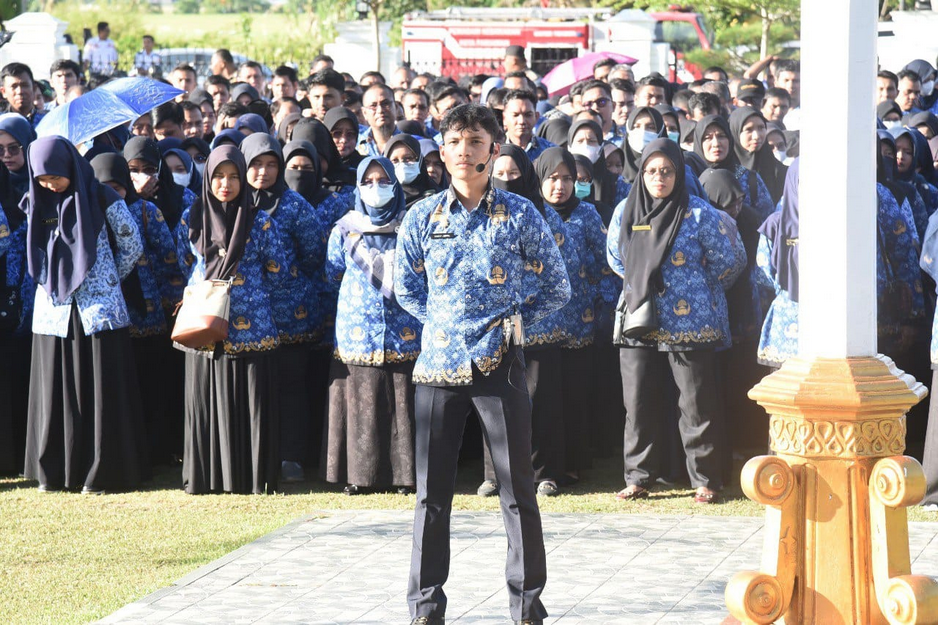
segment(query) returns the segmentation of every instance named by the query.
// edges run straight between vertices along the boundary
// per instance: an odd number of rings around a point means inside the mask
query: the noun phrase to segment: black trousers
[[[623,396],[627,414],[624,435],[625,480],[627,484],[648,487],[657,477],[659,449],[664,441],[658,440],[660,419],[666,419],[670,404],[665,393],[669,368],[678,390],[679,429],[687,459],[686,464],[692,487],[706,487],[716,490],[721,488],[725,449],[724,417],[720,389],[718,385],[716,352],[709,350],[662,352],[654,348],[627,347],[620,350]]]
[[[546,560],[539,509],[537,505],[531,456],[531,406],[525,382],[525,365],[521,350],[513,346],[496,370],[486,376],[474,369],[472,385],[453,387],[416,386],[416,459],[417,501],[414,524],[414,539],[408,591],[408,602],[412,616],[444,617],[447,600],[442,588],[448,577],[450,560],[450,522],[458,456],[466,419],[473,407],[479,415],[495,467],[503,519],[508,539],[506,573],[511,619],[544,619],[548,615],[539,598],[546,581]]]

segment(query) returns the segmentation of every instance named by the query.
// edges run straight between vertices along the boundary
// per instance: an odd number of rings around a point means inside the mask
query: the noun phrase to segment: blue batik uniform
[[[277,206],[270,217],[274,221],[281,236],[286,260],[281,270],[286,273],[281,277],[284,287],[271,290],[271,304],[281,344],[299,343],[314,340],[321,329],[321,314],[319,310],[318,284],[314,277],[321,272],[325,256],[325,240],[327,228],[319,219],[327,214],[315,211],[303,197],[288,187],[283,193]]]
[[[718,347],[728,347],[731,343],[727,305],[724,291],[730,287],[746,266],[745,250],[733,219],[696,196],[689,196],[689,204],[669,256],[660,269],[664,289],[655,295],[659,329],[633,344],[646,345],[654,341],[660,351],[680,351]],[[625,270],[619,248],[619,240],[625,204],[621,203],[617,207],[608,231],[606,251],[610,267],[620,276],[624,276]]]
[[[421,351],[413,373],[414,383],[433,385],[472,385],[473,364],[485,375],[497,369],[507,349],[504,321],[518,312],[529,326],[565,304],[570,299],[570,284],[564,264],[550,229],[530,201],[502,190],[490,188],[477,208],[470,212],[462,206],[451,189],[425,199],[413,206],[405,216],[398,239],[396,259],[395,292],[402,307],[424,323]],[[531,284],[525,277],[525,264],[536,260],[542,269],[536,274],[537,295],[529,300],[527,290]]]
[[[376,143],[373,138],[373,130],[369,126],[366,131],[360,134],[357,150],[359,154],[368,157],[368,156],[377,157],[383,156]],[[392,136],[402,133],[399,129],[395,128],[392,133]]]
[[[928,226],[922,239],[922,252],[920,262],[920,268],[938,283],[938,256],[935,252],[936,248],[935,243],[938,236],[938,212],[929,217]],[[932,319],[932,327],[930,347],[930,358],[932,369],[938,369],[938,313]]]
[[[320,267],[312,276],[313,289],[318,298],[318,303],[315,322],[316,333],[318,337],[317,347],[329,349],[333,348],[335,318],[337,305],[337,291],[331,287],[326,277],[323,262]],[[346,186],[350,193],[334,193],[327,197],[314,207],[314,211],[318,214],[318,219],[324,228],[322,241],[323,249],[325,249],[331,232],[335,224],[352,208],[355,198],[354,192],[355,185]]]
[[[571,338],[564,321],[564,306],[548,314],[538,321],[525,327],[525,342],[524,347],[528,349],[568,343]],[[576,247],[569,243],[564,222],[556,211],[549,206],[545,206],[543,216],[554,238],[568,274],[578,269],[580,262]],[[543,270],[543,262],[530,257],[525,264],[525,279],[530,284],[524,289],[532,304],[537,295],[537,277]]]
[[[737,165],[734,174],[743,191],[743,204],[753,209],[759,217],[761,222],[774,212],[776,207],[764,182],[759,174],[746,168],[741,165]],[[704,192],[703,198],[707,197]]]
[[[617,205],[625,199],[626,199],[631,189],[631,184],[627,182],[620,175],[616,181],[616,189],[614,205]]]
[[[261,351],[271,350],[279,345],[279,336],[271,303],[271,293],[278,288],[283,288],[283,275],[287,274],[286,254],[276,225],[265,212],[260,211],[255,216],[242,258],[233,277],[230,293],[229,327],[228,336],[221,347],[227,356],[245,355]],[[189,240],[189,209],[182,216],[176,230],[177,248],[181,268],[190,286],[202,282],[205,274],[205,261]],[[211,345],[199,351],[213,352],[215,345]]]
[[[775,289],[776,296],[769,307],[762,327],[757,354],[758,361],[764,365],[779,369],[785,361],[798,354],[798,343],[799,331],[798,316],[799,312],[798,303],[792,300],[788,292],[781,288],[777,280],[776,268],[772,266],[772,242],[764,235],[760,235],[756,259],[756,264],[760,272],[759,284]]]
[[[912,212],[906,200],[900,205],[886,187],[877,183],[878,210],[877,217],[878,236],[877,251],[877,287],[878,301],[883,302],[897,296],[889,290],[891,282],[899,283],[901,289],[910,294],[911,307],[906,318],[902,319],[889,318],[888,312],[893,311],[891,306],[879,306],[878,329],[881,334],[890,335],[898,333],[901,324],[912,322],[924,317],[924,295],[919,266],[920,240],[915,227]]]
[[[528,145],[524,149],[530,160],[533,162],[542,152],[551,147],[555,147],[555,144],[540,137],[534,135]]]
[[[340,220],[330,235],[325,272],[330,286],[337,294],[337,313],[335,319],[335,358],[344,364],[375,367],[416,360],[420,352],[422,324],[397,303],[391,284],[387,283],[377,286],[358,263],[372,256],[363,233],[370,229],[370,220],[362,213],[353,210]],[[394,247],[381,255],[388,264],[388,271],[393,267]],[[383,229],[390,231],[389,236],[394,237],[393,231],[400,225],[400,221],[393,221]]]
[[[569,278],[571,285],[571,299],[561,310],[568,339],[563,347],[575,349],[585,347],[592,344],[595,336],[595,323],[597,316],[597,305],[601,305],[601,294],[600,283],[603,279],[603,268],[607,266],[604,251],[606,240],[606,230],[596,209],[592,204],[581,201],[564,222],[567,239],[566,243],[575,250],[579,262],[574,268],[568,267]],[[607,280],[613,279],[610,275]]]
[[[4,256],[6,260],[6,268],[5,283],[8,288],[17,288],[20,296],[20,316],[18,325],[12,332],[17,336],[23,336],[31,332],[32,318],[36,286],[28,272],[26,255],[28,222],[24,219],[20,225],[6,237],[0,236],[0,246],[4,245],[4,240],[9,240],[9,246]],[[2,235],[6,226],[6,219],[1,213],[0,218],[4,222],[0,227],[0,235]]]
[[[130,274],[144,250],[140,231],[124,201],[120,199],[112,203],[105,211],[107,226],[100,229],[96,244],[96,261],[80,286],[61,304],[56,304],[43,287],[36,288],[33,327],[33,333],[67,338],[69,332],[72,303],[77,305],[85,335],[128,327],[131,322],[121,289],[120,282]],[[44,263],[40,270],[40,277],[36,282],[40,285],[45,282],[47,267]],[[108,227],[112,233],[116,244],[116,251],[112,253],[108,237]]]
[[[130,307],[129,311],[131,322],[130,333],[132,337],[150,336],[165,333],[167,329],[167,322],[164,305],[169,303],[165,300],[164,294],[173,281],[178,284],[183,282],[175,249],[175,242],[160,210],[152,203],[141,198],[130,205],[129,210],[143,237],[144,253],[137,262],[136,270],[144,298],[145,310],[140,310]]]

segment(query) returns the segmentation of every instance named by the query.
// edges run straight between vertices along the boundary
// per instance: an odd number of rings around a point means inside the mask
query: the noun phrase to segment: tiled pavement
[[[104,623],[361,623],[374,624],[407,623],[406,586],[410,558],[412,513],[395,511],[329,512],[298,520],[203,567],[170,586],[129,605],[105,619]],[[725,584],[733,572],[758,566],[762,541],[762,519],[750,518],[564,514],[546,514],[543,521],[548,558],[548,582],[543,598],[551,617],[545,622],[566,624],[721,623],[727,615],[722,598]],[[506,542],[499,513],[459,513],[453,516],[452,565],[446,589],[449,600],[447,623],[498,624],[508,622],[507,597],[503,576]],[[911,526],[911,549],[914,573],[938,576],[938,523],[916,523]]]

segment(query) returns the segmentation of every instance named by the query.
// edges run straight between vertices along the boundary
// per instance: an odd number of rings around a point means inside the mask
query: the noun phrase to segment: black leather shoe
[[[445,625],[445,619],[441,617],[433,617],[421,616],[421,617],[414,618],[410,625]]]

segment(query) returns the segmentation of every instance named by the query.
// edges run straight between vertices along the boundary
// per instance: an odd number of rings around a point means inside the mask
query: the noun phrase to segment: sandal
[[[551,480],[546,480],[539,483],[537,489],[537,494],[548,497],[558,496],[559,492],[558,484]]]
[[[719,494],[718,493],[705,487],[699,487],[696,491],[693,497],[695,503],[702,504],[713,504],[718,503]]]
[[[616,499],[625,501],[630,500],[636,500],[646,498],[649,496],[649,490],[643,487],[636,485],[630,485],[616,494]]]

